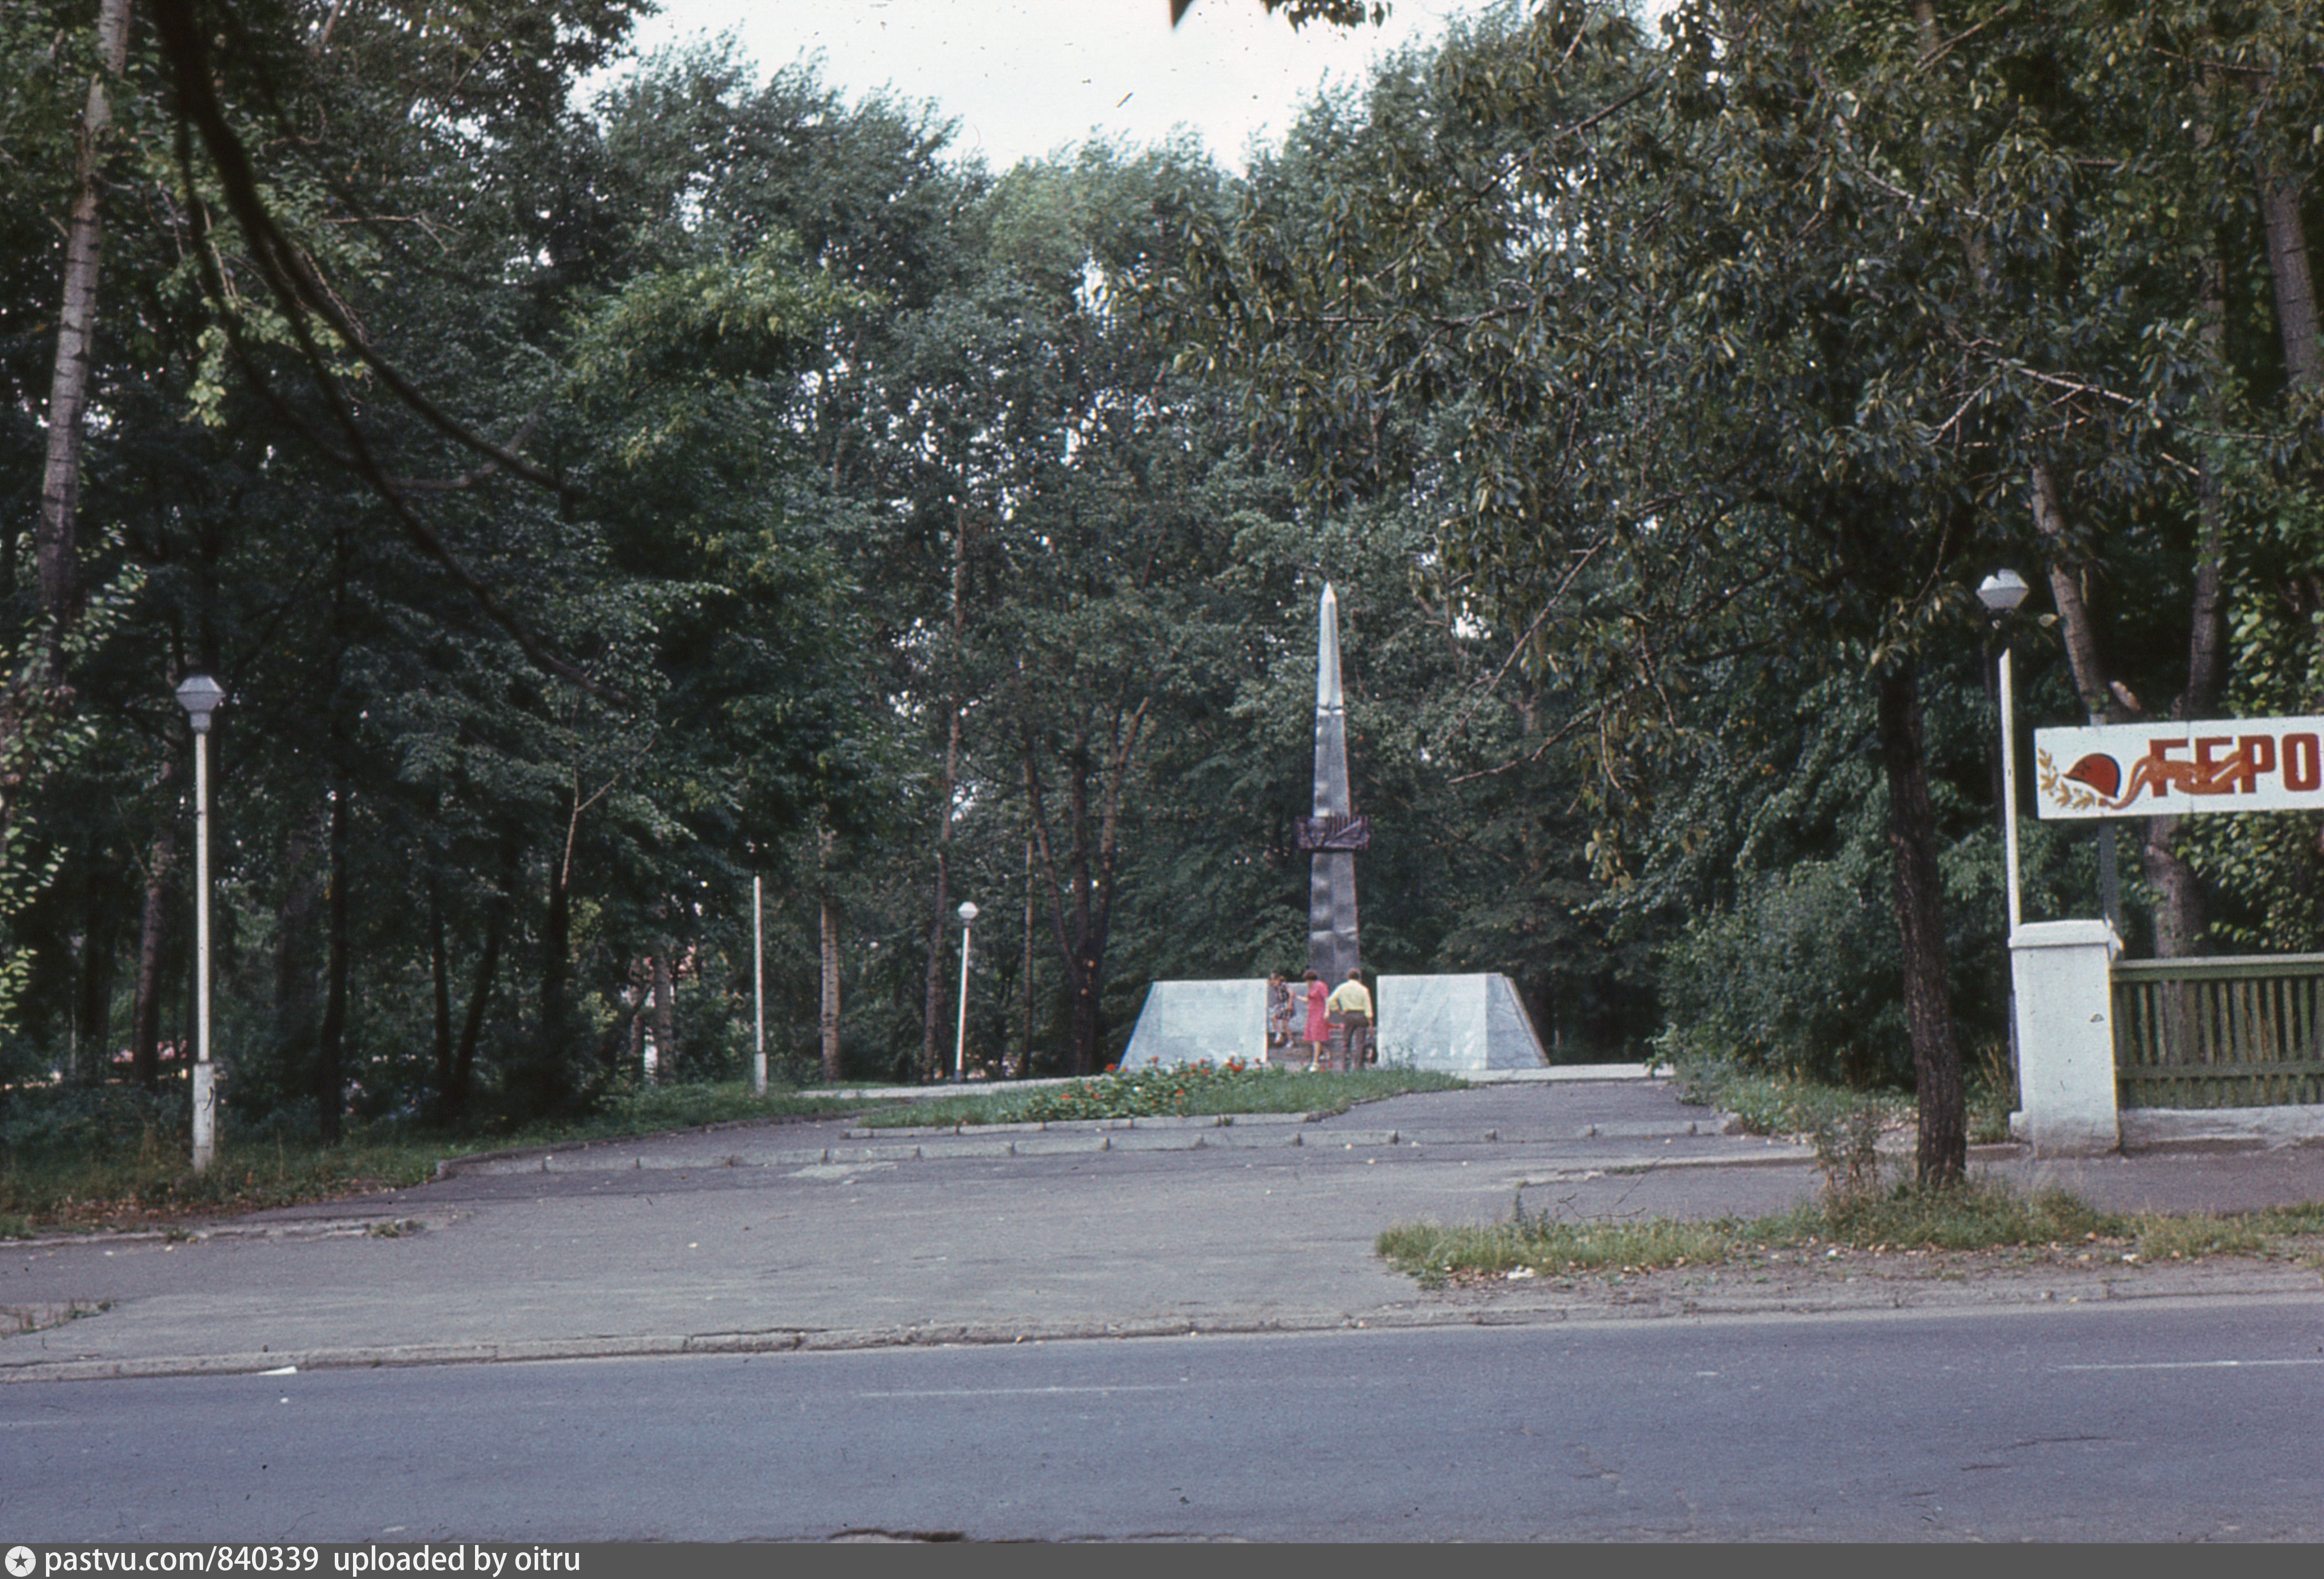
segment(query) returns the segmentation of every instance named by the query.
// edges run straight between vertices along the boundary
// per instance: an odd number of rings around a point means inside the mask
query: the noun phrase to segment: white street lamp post
[[[2003,776],[2003,818],[2008,923],[2013,939],[2022,923],[2021,910],[2014,741],[2013,664],[2011,647],[2005,638],[1997,664]],[[2030,589],[2014,571],[2005,568],[1986,578],[1978,588],[1978,598],[1997,622],[2024,601]]]
[[[973,924],[978,913],[978,907],[972,902],[963,902],[957,912],[964,927],[958,1024],[956,1037],[954,1079],[955,1083],[964,1083],[964,1052],[966,1012],[968,1002],[969,973]]]
[[[226,695],[221,686],[205,674],[189,675],[176,689],[176,697],[189,717],[195,748],[195,842],[197,904],[196,1057],[191,1085],[191,1165],[196,1173],[207,1172],[214,1160],[216,1144],[216,1092],[211,1051],[211,976],[208,763],[207,743],[212,714]]]
[[[768,1073],[764,1033],[762,877],[753,875],[753,908],[754,1042],[753,1082],[755,1095],[766,1096]]]

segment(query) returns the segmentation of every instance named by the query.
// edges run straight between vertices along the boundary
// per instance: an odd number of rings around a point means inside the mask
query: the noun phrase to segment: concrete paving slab
[[[1759,1216],[1810,1197],[1819,1178],[1803,1148],[1723,1133],[1656,1082],[1516,1085],[1398,1098],[1314,1124],[1137,1129],[851,1143],[844,1120],[669,1136],[489,1161],[420,1189],[242,1217],[189,1241],[126,1236],[0,1246],[0,1306],[31,1313],[37,1329],[0,1341],[0,1376],[15,1378],[604,1354],[681,1353],[705,1345],[775,1348],[1120,1333],[1552,1319],[1605,1304],[1602,1292],[1521,1290],[1481,1303],[1421,1289],[1373,1258],[1374,1236],[1395,1221],[1489,1222],[1524,1209],[1579,1217]],[[2028,1182],[2061,1181],[2104,1205],[2245,1206],[2324,1198],[2324,1151],[2036,1164],[2003,1152],[1993,1165]],[[2188,1284],[2196,1292],[2296,1292],[2319,1280],[2279,1268]],[[1920,1304],[1983,1296],[1925,1279],[1890,1295]],[[1845,1281],[1779,1297],[1847,1304],[1870,1298]],[[1642,1314],[1710,1308],[1691,1293],[1646,1302]],[[1750,1308],[1756,1285],[1720,1294],[1720,1310]],[[2033,1299],[2050,1284],[2021,1283],[2008,1297]]]
[[[1106,1149],[1105,1136],[1059,1133],[1019,1137],[1012,1143],[1012,1154],[1021,1157],[1037,1157],[1092,1153]]]
[[[1120,1132],[1106,1136],[1107,1150],[1139,1152],[1195,1151],[1205,1145],[1204,1134],[1195,1131],[1137,1130]]]

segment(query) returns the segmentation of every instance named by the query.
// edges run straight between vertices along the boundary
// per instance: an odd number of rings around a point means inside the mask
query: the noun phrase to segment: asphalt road
[[[17,1385],[0,1390],[0,1540],[815,1539],[872,1530],[979,1538],[2324,1539],[2324,1299],[2307,1297],[1992,1311],[1652,1321],[508,1364]]]

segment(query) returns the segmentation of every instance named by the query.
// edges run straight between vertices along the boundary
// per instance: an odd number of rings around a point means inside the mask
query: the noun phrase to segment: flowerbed
[[[1310,1075],[1231,1060],[1222,1064],[1202,1063],[1111,1071],[1060,1086],[937,1099],[867,1115],[869,1127],[900,1127],[965,1124],[1049,1123],[1140,1117],[1273,1112],[1342,1112],[1355,1103],[1416,1091],[1462,1088],[1466,1082],[1448,1074],[1397,1069]]]

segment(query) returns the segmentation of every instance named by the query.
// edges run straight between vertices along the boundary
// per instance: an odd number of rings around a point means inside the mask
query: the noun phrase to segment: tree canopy
[[[1327,579],[1342,595],[1357,798],[1381,833],[1362,868],[1367,962],[1383,969],[1509,971],[1562,1057],[1686,1048],[1920,1091],[1923,1175],[1960,1173],[1968,1078],[2005,1042],[1987,621],[1970,592],[1997,565],[2038,572],[2049,595],[2006,630],[2043,719],[2315,709],[2323,384],[2307,251],[2324,43],[2302,6],[2068,6],[1927,0],[1689,0],[1655,23],[1591,0],[1505,5],[1307,106],[1286,141],[1236,176],[1191,145],[1089,145],[999,172],[954,152],[942,107],[837,92],[803,65],[763,74],[723,45],[633,59],[631,5],[311,5],[157,0],[143,14],[59,0],[0,21],[15,88],[0,109],[0,444],[15,516],[0,564],[9,684],[0,713],[0,1042],[18,1076],[161,1080],[187,997],[185,747],[170,687],[196,669],[217,675],[224,1016],[239,1121],[337,1127],[346,1114],[492,1123],[586,1106],[641,1070],[718,1072],[742,1056],[749,879],[769,880],[778,1067],[921,1079],[941,1063],[961,896],[985,911],[972,1045],[1019,1071],[1095,1069],[1117,1056],[1146,981],[1296,965],[1313,601]],[[2130,930],[2157,951],[2306,947],[2324,930],[2314,830],[2282,818],[2141,824]],[[2052,914],[2101,904],[2100,846],[2033,831],[2028,893]],[[1370,5],[1266,0],[1290,24],[1371,21]],[[73,456],[47,417],[85,372]]]

